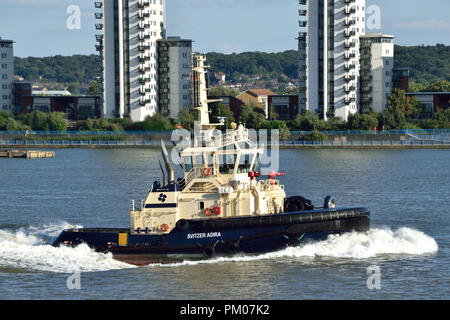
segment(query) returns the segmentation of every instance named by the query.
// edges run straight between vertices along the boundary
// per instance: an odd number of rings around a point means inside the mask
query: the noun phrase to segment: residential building
[[[408,92],[409,90],[409,69],[407,68],[398,68],[394,67],[392,71],[392,88],[395,89],[400,89],[404,91],[404,92]]]
[[[440,109],[446,110],[450,108],[450,92],[416,92],[414,93],[406,93],[406,97],[415,97],[420,102],[422,106],[424,111],[418,116],[421,118],[432,118],[433,114]]]
[[[33,93],[32,86],[32,82],[18,81],[14,81],[13,84],[13,88],[12,92],[13,96],[13,112],[14,114],[18,114],[22,112],[22,98],[25,96],[31,96]]]
[[[13,45],[13,41],[0,38],[0,111],[3,111],[11,113],[13,112],[13,97],[12,93],[14,77],[14,66]]]
[[[99,58],[102,62],[99,79],[103,85],[102,96],[102,116],[107,118],[118,117],[129,117],[134,121],[141,121],[158,111],[158,103],[157,40],[165,38],[165,0],[107,0],[95,2],[95,7],[102,10],[94,15],[100,20],[96,25],[96,29],[103,32],[95,36],[98,42],[96,47],[100,54]]]
[[[158,92],[159,112],[173,119],[178,119],[178,114],[182,111],[184,107],[191,107],[191,70],[192,40],[181,39],[180,37],[169,37],[166,39],[161,39],[157,41],[158,64],[158,76],[159,80],[158,87]]]
[[[299,113],[298,102],[298,95],[269,95],[268,100],[269,108],[273,107],[274,110],[278,116],[277,116],[276,120],[291,120],[296,118]]]
[[[309,110],[314,112],[324,119],[332,115],[346,120],[349,114],[358,113],[359,59],[359,37],[365,34],[365,0],[319,0],[315,1],[299,0],[300,5],[299,16],[299,24],[300,30],[298,39],[299,57],[299,108]]]
[[[234,119],[237,121],[240,117],[241,112],[241,108],[244,103],[243,101],[233,96],[208,96],[208,100],[221,100],[221,103],[227,106],[233,113]],[[214,102],[210,104],[212,106],[219,102]]]
[[[246,91],[237,96],[237,98],[241,100],[243,103],[248,105],[252,103],[258,105],[265,112],[266,118],[268,118],[269,110],[268,96],[277,94],[272,91],[267,89],[250,89]]]
[[[64,96],[58,95],[54,96],[48,95],[44,96],[30,95],[26,95],[16,97],[21,103],[21,113],[30,113],[34,111],[49,112],[62,112],[67,114],[67,120],[85,120],[91,118],[99,118],[101,115],[101,111],[100,96]]]
[[[361,67],[360,74],[360,111],[363,113],[371,111],[381,113],[388,107],[388,99],[392,91],[394,58],[394,36],[377,33],[378,34],[370,34],[360,37],[360,63]]]

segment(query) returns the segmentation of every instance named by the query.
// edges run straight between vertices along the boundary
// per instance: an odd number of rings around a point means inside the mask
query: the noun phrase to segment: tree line
[[[211,67],[211,72],[224,72],[229,80],[237,82],[243,79],[249,79],[256,75],[263,76],[282,82],[281,74],[290,79],[298,79],[298,53],[295,49],[286,51],[274,53],[252,52],[225,54],[215,52],[207,53],[207,60]],[[22,58],[14,57],[15,73],[28,81],[45,81],[63,84],[67,87],[72,85],[71,89],[75,91],[87,88],[89,83],[96,80],[98,67],[101,67],[98,55],[88,55],[58,56],[40,58],[34,57]],[[410,68],[411,90],[417,91],[425,88],[438,80],[450,81],[450,46],[438,44],[434,46],[414,46],[408,47],[395,45],[395,67]]]

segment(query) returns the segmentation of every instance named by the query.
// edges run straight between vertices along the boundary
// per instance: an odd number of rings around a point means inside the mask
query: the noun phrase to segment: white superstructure
[[[376,34],[369,34],[360,38],[361,46],[361,88],[360,86],[361,99],[360,104],[361,108],[361,112],[369,112],[371,111],[381,113],[387,108],[387,101],[392,89],[392,74],[394,63],[394,36],[390,35],[383,35],[378,33]]]
[[[315,112],[325,119],[332,115],[346,120],[349,114],[357,113],[358,109],[359,47],[359,37],[365,34],[365,0],[319,0],[315,1],[299,0],[300,6],[299,13],[300,17],[299,24],[300,28],[299,37],[299,103],[300,109],[305,109]]]
[[[102,116],[107,118],[118,117],[129,117],[134,121],[141,121],[158,111],[158,76],[157,67],[158,61],[156,40],[165,38],[165,0],[106,0],[102,2],[96,1],[95,5],[97,9],[103,9],[95,15],[99,21],[96,25],[96,29],[104,31],[97,35],[98,48],[103,65],[100,79],[103,84],[102,97],[103,101]]]
[[[14,78],[14,68],[13,45],[13,41],[0,38],[0,111],[3,111],[11,113],[13,112],[13,108],[12,85]]]

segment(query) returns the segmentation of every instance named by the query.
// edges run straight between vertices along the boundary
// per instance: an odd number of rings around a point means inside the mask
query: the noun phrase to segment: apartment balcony
[[[103,45],[95,45],[96,51],[103,51]]]
[[[345,81],[347,82],[354,81],[356,79],[355,75],[346,75],[345,77]]]
[[[143,33],[139,34],[139,38],[141,41],[146,39],[150,39],[151,35],[150,37],[150,34],[146,34]]]
[[[347,98],[346,97],[345,102],[347,105],[352,103],[356,102],[356,98],[352,97],[351,98]]]
[[[139,81],[142,85],[143,84],[147,83],[151,81],[151,78],[147,77],[143,77],[139,79]]]
[[[344,35],[345,35],[346,38],[349,38],[356,35],[356,32],[353,30],[349,31],[345,31]]]
[[[150,24],[139,23],[141,24],[138,25],[138,29],[143,30],[148,29],[146,28],[150,28]]]
[[[95,13],[95,18],[97,19],[101,19],[99,20],[103,19],[103,13]]]
[[[138,17],[141,19],[149,18],[150,17],[150,13],[148,12],[144,12],[140,11],[138,14]]]
[[[95,24],[96,31],[97,30],[103,30],[103,24]]]
[[[356,54],[354,53],[347,53],[349,54],[345,54],[345,59],[348,60],[349,60],[356,57]]]
[[[142,0],[138,2],[138,7],[141,8],[149,7],[150,6],[150,2],[147,0]]]
[[[353,85],[349,86],[346,86],[344,90],[346,94],[348,94],[355,91],[356,89],[357,88]]]
[[[299,10],[299,15],[302,16],[307,16],[307,10]]]
[[[348,49],[354,48],[356,47],[356,43],[354,42],[346,42],[344,45],[345,48]]]
[[[372,76],[362,76],[361,79],[363,81],[372,81]]]
[[[139,62],[141,63],[145,63],[146,61],[150,61],[151,57],[149,56],[142,56],[140,57],[139,58]]]
[[[145,51],[150,49],[150,46],[148,45],[142,45],[140,46],[139,47],[139,51],[144,52],[145,52]]]
[[[356,8],[354,7],[350,7],[352,8],[346,8],[345,10],[345,14],[348,16],[356,13]]]
[[[103,40],[103,34],[99,34],[95,35],[97,41],[102,42]]]
[[[307,0],[299,0],[299,4],[302,5],[307,5]]]
[[[344,3],[347,5],[354,3],[356,3],[356,0],[344,0]]]
[[[348,27],[356,24],[356,20],[352,19],[347,19],[344,23],[345,26]]]
[[[344,67],[347,72],[348,72],[356,68],[356,65],[354,64],[346,64],[345,67]]]
[[[307,21],[299,21],[299,26],[302,27],[307,27]]]

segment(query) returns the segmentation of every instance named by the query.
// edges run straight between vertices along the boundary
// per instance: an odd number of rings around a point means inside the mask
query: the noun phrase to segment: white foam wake
[[[80,245],[75,248],[67,247],[54,247],[48,244],[42,237],[46,237],[57,236],[64,228],[73,227],[66,223],[58,225],[45,225],[41,227],[34,227],[22,228],[18,231],[0,230],[0,268],[6,268],[16,270],[44,271],[64,273],[71,272],[76,268],[82,272],[103,271],[116,269],[131,268],[130,265],[114,260],[111,254],[105,254],[97,253],[91,249],[86,245]]]
[[[420,231],[409,228],[401,228],[395,231],[385,228],[383,229],[373,229],[364,233],[347,233],[340,235],[332,235],[323,241],[309,243],[294,247],[289,247],[280,251],[258,255],[256,256],[244,255],[229,257],[221,257],[209,260],[195,261],[185,261],[181,263],[166,265],[158,265],[173,267],[173,266],[192,265],[208,263],[233,262],[243,262],[256,260],[273,259],[280,261],[284,258],[292,258],[296,259],[320,257],[337,258],[364,259],[387,255],[421,255],[434,253],[438,251],[438,244],[433,238]]]

